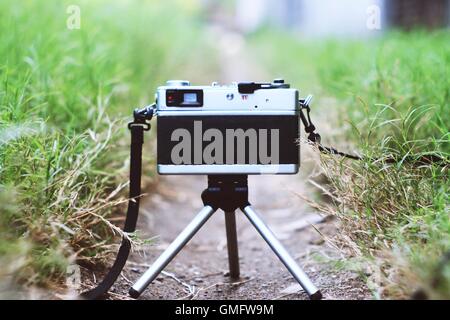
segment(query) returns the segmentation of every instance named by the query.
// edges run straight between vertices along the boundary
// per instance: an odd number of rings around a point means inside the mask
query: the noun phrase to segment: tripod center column
[[[239,280],[240,276],[239,254],[238,245],[237,235],[236,218],[235,212],[225,212],[226,232],[227,238],[227,242],[229,265],[229,271],[230,279],[233,281]]]

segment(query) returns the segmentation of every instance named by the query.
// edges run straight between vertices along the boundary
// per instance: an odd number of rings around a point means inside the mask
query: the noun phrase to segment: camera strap
[[[323,146],[321,143],[321,135],[315,132],[316,128],[312,122],[310,114],[311,112],[310,104],[312,100],[312,96],[308,96],[305,100],[300,100],[300,118],[304,125],[306,133],[308,134],[308,139],[312,144],[316,145],[321,153],[340,156],[354,160],[361,160],[365,159],[359,156],[346,153],[339,151],[335,148]],[[383,162],[389,164],[404,162],[410,163],[416,166],[428,165],[433,164],[446,168],[450,165],[450,161],[447,159],[434,154],[427,155],[423,155],[419,157],[407,156],[401,159],[396,158],[393,156],[383,158]],[[307,110],[307,115],[303,114],[303,110]],[[381,160],[376,158],[370,159],[373,161]]]
[[[312,96],[308,96],[305,100],[300,100],[300,107],[301,105],[300,113],[300,117],[303,123],[305,130],[308,135],[308,140],[312,143],[317,146],[320,152],[327,154],[336,155],[347,158],[355,160],[362,160],[362,158],[358,156],[342,152],[334,148],[330,147],[323,146],[321,143],[321,138],[320,134],[316,133],[316,128],[312,122],[310,114],[311,112],[310,104],[312,100]],[[308,111],[306,117],[303,110]]]
[[[129,197],[127,213],[123,230],[122,241],[116,259],[111,268],[102,281],[98,286],[91,290],[81,294],[81,298],[91,300],[96,300],[104,297],[120,275],[128,259],[131,248],[131,241],[128,234],[135,232],[136,228],[140,205],[141,189],[142,159],[142,152],[144,140],[144,132],[151,130],[151,125],[146,122],[151,120],[153,116],[153,106],[140,110],[136,110],[134,114],[134,121],[129,123],[128,127],[131,133],[130,162],[129,191]]]

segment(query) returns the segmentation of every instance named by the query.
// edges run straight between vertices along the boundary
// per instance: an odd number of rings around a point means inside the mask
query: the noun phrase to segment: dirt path
[[[227,276],[228,266],[224,214],[218,210],[188,245],[156,280],[146,290],[140,299],[307,299],[306,295],[266,244],[242,213],[237,214],[238,235],[241,265],[242,282],[231,284]],[[349,272],[329,272],[329,267],[313,258],[315,253],[325,256],[336,256],[337,252],[326,245],[321,236],[310,224],[323,220],[320,216],[304,203],[296,193],[313,197],[313,191],[304,183],[304,179],[300,176],[275,176],[249,177],[250,201],[298,262],[322,291],[326,299],[364,299],[372,297],[357,275]],[[144,201],[139,228],[146,235],[159,235],[157,243],[145,252],[145,256],[136,254],[132,256],[122,278],[112,291],[126,296],[130,281],[135,281],[190,221],[202,207],[200,195],[207,182],[205,177],[177,177],[162,177],[158,188],[160,192]],[[244,39],[238,34],[214,27],[211,31],[211,36],[219,43],[223,70],[221,83],[243,80],[270,80],[247,54]],[[332,235],[336,230],[335,221],[330,220],[316,226],[324,235]]]

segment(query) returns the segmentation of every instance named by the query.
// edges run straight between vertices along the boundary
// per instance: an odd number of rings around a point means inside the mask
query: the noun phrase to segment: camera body
[[[222,175],[297,174],[300,166],[300,148],[298,140],[300,136],[300,110],[298,90],[293,89],[280,78],[270,83],[236,83],[224,86],[214,83],[210,86],[192,86],[186,81],[168,81],[167,85],[158,88],[156,105],[157,123],[157,172],[162,175]]]

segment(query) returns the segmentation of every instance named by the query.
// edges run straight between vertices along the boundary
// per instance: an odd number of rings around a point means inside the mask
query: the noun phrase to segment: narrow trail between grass
[[[238,238],[241,267],[241,282],[231,283],[228,276],[228,265],[224,213],[219,210],[157,279],[146,290],[140,299],[307,299],[307,296],[241,212],[237,213]],[[332,236],[337,230],[336,221],[332,219],[325,219],[307,205],[297,194],[301,194],[310,198],[314,198],[314,191],[305,181],[305,177],[301,176],[253,176],[249,178],[250,201],[297,261],[322,291],[325,299],[370,299],[371,294],[358,275],[347,271],[337,272],[331,271],[329,267],[314,258],[314,254],[327,258],[339,256],[339,252],[327,245],[323,238],[314,228],[311,223],[325,236]],[[206,177],[200,176],[161,177],[158,186],[158,192],[148,197],[143,201],[139,226],[142,234],[150,236],[158,235],[156,243],[145,250],[145,253],[133,253],[122,276],[112,290],[114,297],[126,297],[131,282],[136,280],[203,207],[200,196],[207,183]],[[225,29],[221,26],[213,25],[210,31],[211,39],[219,45],[222,73],[220,82],[225,83],[244,80],[266,81],[272,79],[256,63],[248,51],[244,38],[238,33]]]

